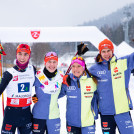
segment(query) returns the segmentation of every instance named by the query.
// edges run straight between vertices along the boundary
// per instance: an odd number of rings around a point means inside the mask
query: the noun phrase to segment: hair
[[[98,83],[96,78],[90,73],[85,64],[85,70],[87,74],[88,72],[88,75],[92,78],[96,85],[98,84],[96,83]]]

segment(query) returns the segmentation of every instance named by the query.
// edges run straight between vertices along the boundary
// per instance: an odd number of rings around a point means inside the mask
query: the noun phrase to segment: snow
[[[120,44],[119,45],[117,48],[118,57],[120,57],[128,55],[132,53],[133,51],[134,53],[134,48],[133,48],[128,44],[124,41]]]

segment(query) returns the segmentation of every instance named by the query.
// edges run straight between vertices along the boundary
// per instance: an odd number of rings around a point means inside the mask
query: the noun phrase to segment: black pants
[[[115,115],[101,115],[101,123],[103,134],[115,134],[116,132],[116,127],[117,127],[120,133],[121,134],[134,134],[134,131],[132,119],[130,113],[131,112],[125,112],[127,113],[123,113]]]
[[[46,120],[41,119],[37,119],[33,118],[33,134],[44,134],[45,131],[46,133],[47,134],[48,134],[46,122]]]
[[[116,129],[116,125],[117,126],[113,115],[101,115],[101,125],[103,134],[105,134],[107,132],[108,133],[109,131],[109,134],[115,134]]]
[[[33,118],[33,134],[44,134],[46,131],[46,134],[60,134],[60,118],[52,119],[39,119]]]
[[[10,133],[15,134],[16,127],[17,129],[18,127],[20,134],[30,134],[32,131],[32,115],[30,109],[30,107],[23,108],[21,107],[11,107],[7,106],[5,109],[4,114],[3,126],[2,127],[1,134]]]

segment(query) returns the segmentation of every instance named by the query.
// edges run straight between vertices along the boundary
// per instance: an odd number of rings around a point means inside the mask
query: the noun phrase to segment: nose
[[[23,55],[21,55],[21,59],[24,59],[26,57]]]

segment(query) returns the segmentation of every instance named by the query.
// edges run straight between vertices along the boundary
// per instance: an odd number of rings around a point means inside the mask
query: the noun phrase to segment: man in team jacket
[[[99,53],[97,57],[96,58],[96,64],[94,65],[89,69],[92,75],[96,77],[98,81],[97,91],[98,95],[98,105],[101,118],[101,124],[103,133],[114,134],[117,126],[119,131],[122,134],[132,134],[134,133],[132,121],[129,110],[133,108],[131,99],[129,94],[129,90],[128,88],[131,71],[134,67],[134,53],[131,54],[127,56],[117,59],[115,55],[114,54],[114,48],[113,44],[110,40],[106,39],[103,40],[103,41],[99,43]]]

